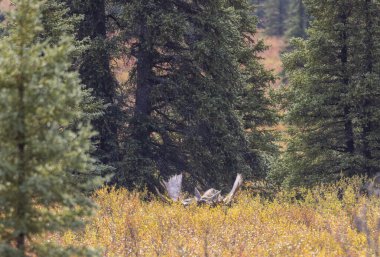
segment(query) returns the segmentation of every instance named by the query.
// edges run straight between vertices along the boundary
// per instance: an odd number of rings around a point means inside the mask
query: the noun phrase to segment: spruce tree
[[[131,45],[130,54],[136,61],[129,86],[134,94],[125,142],[125,152],[128,153],[124,161],[123,173],[119,173],[116,177],[118,184],[146,184],[152,189],[159,177],[184,171],[201,184],[222,186],[232,181],[238,171],[248,176],[260,173],[257,169],[261,154],[272,141],[258,126],[275,122],[264,91],[273,77],[258,63],[257,54],[263,50],[263,45],[252,40],[256,23],[250,12],[248,1],[173,1],[151,0],[147,2],[132,1],[124,5],[124,23],[130,25],[123,31],[126,38],[130,39],[126,45]],[[250,136],[257,138],[255,148],[251,145]]]
[[[3,25],[4,27],[3,21],[5,20],[5,16],[1,11],[0,9],[0,38],[4,32],[4,30]]]
[[[355,113],[354,125],[355,125],[356,146],[358,158],[359,159],[362,171],[370,175],[374,175],[380,171],[380,152],[379,154],[380,138],[379,130],[380,122],[380,89],[379,85],[380,81],[380,19],[379,15],[380,9],[380,2],[371,0],[355,1],[353,16],[353,25],[355,28],[352,41],[355,47],[352,59],[354,63],[355,67],[352,71],[352,88],[351,99]]]
[[[36,237],[46,232],[55,232],[70,228],[76,228],[82,223],[80,218],[90,214],[92,205],[91,201],[82,192],[93,186],[92,180],[87,178],[82,184],[77,182],[77,176],[85,177],[93,167],[93,161],[89,155],[90,147],[90,137],[94,134],[88,125],[80,123],[83,113],[81,106],[84,95],[77,73],[71,70],[70,52],[74,50],[72,38],[63,35],[56,45],[49,45],[49,38],[41,42],[40,37],[44,32],[41,20],[41,2],[36,0],[19,0],[14,2],[17,7],[11,12],[7,21],[9,25],[9,35],[0,40],[0,139],[2,146],[0,150],[0,256],[70,256],[91,253],[80,249],[66,249],[47,243],[36,241]]]
[[[252,0],[250,1],[254,8],[254,15],[258,18],[258,22],[257,24],[259,28],[263,28],[264,24],[265,15],[265,11],[264,6],[265,0]]]
[[[119,104],[120,100],[117,92],[118,84],[112,72],[110,64],[113,46],[107,36],[106,0],[100,0],[84,1],[74,0],[67,0],[69,6],[73,14],[81,15],[82,18],[77,27],[77,41],[88,40],[87,48],[83,53],[79,61],[79,71],[82,82],[91,92],[95,99],[103,103],[105,108],[102,115],[93,119],[92,124],[94,128],[98,133],[98,136],[94,138],[97,142],[97,147],[94,156],[105,164],[117,168],[121,153],[119,149],[119,144],[118,140],[119,130],[123,115]]]
[[[288,8],[289,4],[289,0],[268,0],[264,3],[265,17],[265,31],[268,35],[275,36],[283,36],[286,30],[286,24]]]
[[[73,10],[72,2],[65,0],[51,0],[49,1],[45,1],[41,6],[41,22],[43,29],[39,36],[40,42],[48,39],[50,47],[56,45],[60,42],[62,36],[67,35],[71,35],[75,36],[75,40],[72,41],[73,45],[73,48],[70,54],[72,65],[72,69],[76,70],[80,68],[85,61],[84,58],[94,42],[86,38],[79,39],[78,34],[79,26],[83,20],[83,15]],[[81,118],[81,122],[91,122],[94,126],[94,122],[98,120],[105,119],[105,110],[110,107],[104,103],[104,99],[97,97],[94,88],[88,86],[82,91],[85,95],[81,104],[81,108],[84,113]],[[97,163],[96,168],[92,173],[93,176],[97,176],[101,175],[105,176],[111,172],[113,168],[110,167],[110,163],[104,159],[100,149],[99,135],[92,137],[93,144],[93,148],[91,152],[92,156],[96,159]],[[89,4],[86,2],[82,2],[82,4]],[[92,76],[96,75],[95,70]],[[92,65],[96,65],[96,63],[92,63]],[[81,77],[83,83],[85,82]]]
[[[312,183],[319,181],[330,181],[338,178],[342,175],[350,176],[363,173],[372,174],[379,170],[377,152],[379,140],[377,129],[379,122],[378,108],[379,46],[379,22],[375,14],[379,9],[379,4],[371,1],[327,1],[309,0],[305,2],[309,12],[313,19],[307,40],[296,39],[292,42],[296,50],[285,56],[284,61],[286,71],[289,77],[290,85],[285,94],[287,106],[287,120],[289,124],[291,138],[286,152],[276,172],[271,173],[273,177],[280,179],[285,175],[287,184]]]
[[[53,0],[44,2],[41,6],[41,22],[43,27],[43,31],[40,35],[41,40],[49,39],[51,45],[59,43],[61,38],[63,34],[72,35],[76,35],[76,27],[81,19],[79,16],[71,14],[68,6],[66,2],[61,0]],[[74,42],[79,46],[82,44],[79,42]]]
[[[286,29],[285,33],[287,38],[298,37],[302,38],[306,38],[306,29],[308,28],[309,18],[306,12],[306,9],[304,5],[303,0],[290,0],[288,11],[288,16],[286,22]]]
[[[45,2],[42,6],[42,23],[44,28],[44,32],[41,38],[48,37],[53,45],[63,33],[75,35],[75,50],[72,54],[73,62],[73,68],[79,69],[80,77],[88,92],[84,106],[87,115],[84,118],[91,121],[93,127],[99,134],[92,139],[96,142],[96,149],[92,154],[97,159],[108,166],[103,169],[103,173],[109,172],[112,166],[116,169],[120,153],[118,140],[119,124],[121,124],[122,116],[118,100],[117,90],[118,84],[112,73],[110,64],[111,58],[111,48],[113,47],[107,38],[106,23],[106,1],[102,0],[90,1],[68,0],[53,0]]]

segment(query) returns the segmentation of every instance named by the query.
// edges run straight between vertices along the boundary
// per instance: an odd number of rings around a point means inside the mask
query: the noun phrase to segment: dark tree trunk
[[[365,0],[365,36],[364,40],[365,50],[365,73],[369,73],[369,74],[373,73],[373,57],[372,52],[374,48],[373,31],[373,21],[371,15],[371,6],[372,0]],[[366,97],[363,104],[364,113],[362,118],[364,119],[364,123],[362,129],[362,154],[365,159],[366,172],[370,174],[375,172],[372,171],[371,165],[368,165],[368,160],[372,160],[372,156],[369,144],[368,138],[371,131],[371,127],[372,127],[368,111],[370,104],[370,99]]]
[[[299,6],[300,22],[300,27],[303,33],[303,36],[305,36],[307,27],[307,19],[306,14],[305,7],[302,0],[299,0]]]
[[[24,233],[21,233],[17,236],[16,241],[16,245],[17,249],[18,249],[24,253],[25,253],[25,240],[26,238]]]
[[[152,86],[150,81],[153,64],[153,59],[150,52],[146,47],[149,47],[149,37],[148,32],[146,26],[142,23],[141,28],[140,45],[137,54],[137,64],[136,85],[135,108],[134,117],[141,117],[144,121],[149,117],[152,109],[150,99],[151,90]]]
[[[25,132],[26,127],[25,120],[25,105],[24,101],[25,89],[23,82],[23,78],[20,78],[18,89],[18,96],[19,100],[18,107],[18,122],[19,126],[17,133],[17,137],[18,145],[17,143],[18,152],[19,164],[18,185],[21,187],[25,182],[25,173],[27,170],[25,163],[25,153],[26,141],[25,136],[26,130]],[[17,207],[16,214],[20,220],[25,219],[25,210],[26,204],[24,201],[25,197],[19,189],[17,200],[18,198],[18,203]],[[25,234],[21,229],[18,233],[15,239],[16,243],[16,247],[25,254],[25,244],[26,238]]]
[[[348,35],[347,30],[345,27],[341,34],[341,39],[343,44],[340,53],[340,60],[342,67],[342,72],[343,76],[342,78],[342,82],[345,88],[345,92],[349,92],[349,85],[350,81],[348,71]],[[350,116],[351,112],[350,106],[346,105],[344,108],[344,127],[346,142],[345,141],[346,147],[346,151],[352,155],[355,151],[355,147],[353,127],[352,121]],[[346,25],[348,21],[348,17],[346,14],[342,14],[341,18],[341,22]]]
[[[278,35],[283,35],[285,31],[284,24],[286,19],[287,7],[287,1],[281,0],[279,2],[279,8],[278,25],[279,23],[278,31]]]
[[[118,125],[120,117],[120,109],[117,103],[116,94],[117,83],[112,73],[110,66],[110,57],[106,41],[107,37],[106,25],[105,0],[93,0],[84,6],[83,10],[78,10],[79,13],[84,15],[84,19],[80,24],[78,35],[79,40],[90,38],[91,44],[89,48],[84,54],[79,70],[82,81],[87,87],[93,90],[92,94],[96,97],[97,100],[101,100],[107,107],[103,115],[97,119],[93,120],[92,124],[99,135],[94,140],[98,143],[96,152],[93,154],[105,164],[111,165],[115,163],[119,160],[118,138]]]
[[[135,80],[136,84],[135,99],[135,103],[133,115],[129,123],[129,137],[126,142],[128,146],[126,155],[133,156],[133,161],[128,163],[127,170],[127,175],[123,181],[120,181],[121,178],[116,178],[117,184],[131,186],[129,185],[135,183],[140,184],[143,179],[149,190],[154,190],[154,185],[152,160],[154,159],[155,154],[150,140],[150,136],[153,131],[152,128],[151,116],[152,112],[151,92],[154,85],[152,80],[153,76],[152,72],[153,66],[152,45],[150,39],[150,34],[145,23],[146,21],[143,15],[141,18],[138,39],[139,40],[138,44],[134,46],[134,56],[136,59],[136,69]]]

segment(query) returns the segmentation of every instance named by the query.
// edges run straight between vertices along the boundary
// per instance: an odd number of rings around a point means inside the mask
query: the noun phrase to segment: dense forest
[[[90,229],[80,230],[93,213],[95,203],[114,212],[103,214],[112,216],[117,212],[116,205],[133,204],[123,226],[130,226],[128,234],[134,244],[126,246],[123,253],[115,252],[101,255],[110,256],[142,255],[147,256],[177,256],[172,248],[155,250],[154,254],[138,244],[149,237],[142,237],[136,211],[141,212],[143,222],[151,222],[148,209],[172,211],[154,202],[157,193],[170,205],[173,192],[169,185],[176,174],[181,174],[179,189],[189,196],[195,190],[195,198],[204,200],[197,189],[218,188],[225,194],[234,183],[232,191],[222,200],[211,199],[213,207],[222,202],[231,207],[232,198],[241,186],[246,189],[240,199],[271,216],[269,208],[281,210],[281,200],[293,205],[286,211],[301,213],[312,206],[309,197],[316,197],[312,205],[320,203],[326,208],[338,208],[345,214],[332,213],[358,225],[356,232],[368,240],[367,254],[379,254],[380,218],[376,220],[378,201],[366,197],[380,194],[380,68],[380,2],[376,0],[122,0],[17,0],[0,2],[0,256],[94,256],[98,252],[86,247],[91,240],[75,245],[55,243],[41,239],[80,228],[78,238],[87,238]],[[283,63],[273,71],[265,65],[270,37],[285,43],[280,53]],[[217,247],[213,256],[267,256],[246,244],[247,252],[220,252]],[[360,256],[366,248],[347,249],[343,241],[336,246],[347,256]],[[363,211],[374,213],[371,220],[350,217],[363,206],[364,198],[368,200]],[[245,217],[252,216],[251,209],[236,204],[235,210]],[[202,209],[192,218],[195,225],[206,211]],[[324,191],[337,199],[333,204],[320,192]],[[213,212],[227,215],[228,209],[215,208]],[[159,192],[166,188],[170,197],[165,199]],[[321,220],[328,218],[324,208],[319,214]],[[188,256],[199,256],[195,246],[188,246],[195,251]],[[66,233],[58,242],[70,241]],[[121,192],[129,197],[120,202]],[[232,217],[228,226],[237,226]],[[287,255],[272,249],[274,255]],[[207,236],[214,227],[204,230]],[[185,219],[189,229],[193,224]],[[332,256],[342,256],[338,250]]]

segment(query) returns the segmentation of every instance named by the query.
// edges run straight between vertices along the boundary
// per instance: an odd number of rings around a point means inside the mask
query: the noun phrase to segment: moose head
[[[168,203],[173,202],[180,202],[185,206],[195,202],[198,204],[205,204],[209,205],[224,204],[228,205],[232,202],[233,198],[243,183],[243,179],[241,174],[238,173],[231,191],[227,195],[223,197],[220,191],[213,188],[209,189],[202,194],[200,192],[196,187],[195,189],[193,198],[182,199],[182,184],[183,174],[171,176],[167,181],[161,181],[161,184],[165,190],[169,198],[160,193],[160,191],[156,188],[157,193],[161,199]]]

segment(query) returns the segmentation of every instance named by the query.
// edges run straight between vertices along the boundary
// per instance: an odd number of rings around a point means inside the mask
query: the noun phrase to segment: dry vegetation
[[[279,76],[279,75],[283,70],[281,55],[282,51],[284,50],[286,45],[285,40],[283,37],[270,36],[266,36],[263,32],[258,33],[258,38],[263,39],[265,43],[268,47],[269,48],[260,55],[263,59],[262,60],[263,65],[269,70],[272,70],[275,76]],[[278,87],[280,85],[280,81],[278,78],[275,84],[275,87]]]
[[[3,11],[7,11],[9,10],[11,5],[11,1],[9,0],[0,0],[0,10]]]
[[[142,200],[143,194],[130,193],[125,190],[105,189],[99,190],[94,198],[99,207],[97,214],[91,219],[83,232],[69,232],[49,239],[64,245],[82,245],[101,249],[102,256],[367,256],[378,256],[379,252],[378,244],[380,227],[380,201],[374,198],[370,199],[358,195],[360,180],[342,181],[335,185],[318,187],[311,190],[301,189],[277,193],[271,201],[253,195],[249,190],[241,193],[231,208],[222,206],[211,208],[206,206],[200,207],[194,205],[186,208],[180,205],[168,205],[156,200],[148,202]],[[337,194],[339,188],[344,188],[342,195]]]
[[[275,76],[278,76],[283,70],[281,58],[281,54],[285,47],[286,43],[283,37],[270,36],[266,36],[261,30],[257,35],[257,39],[263,39],[265,43],[268,47],[268,49],[262,53],[261,53],[260,57],[262,58],[262,63],[268,70],[272,70]],[[133,62],[127,58],[122,59],[117,59],[112,62],[112,67],[116,77],[119,82],[124,83],[128,80],[129,76],[130,69]],[[280,81],[278,78],[274,86],[277,87],[280,85]]]
[[[284,50],[286,46],[285,38],[276,36],[267,36],[262,30],[258,34],[258,39],[262,39],[269,48],[261,54],[262,62],[266,69],[271,70],[276,78],[277,78],[275,82],[271,87],[272,89],[276,90],[280,88],[281,84],[281,79],[280,75],[283,70],[283,66],[281,58],[281,55]],[[282,133],[286,133],[286,126],[281,122],[272,128],[273,130]],[[286,149],[286,143],[282,141],[278,143],[281,149]],[[280,116],[283,114],[280,112]]]

